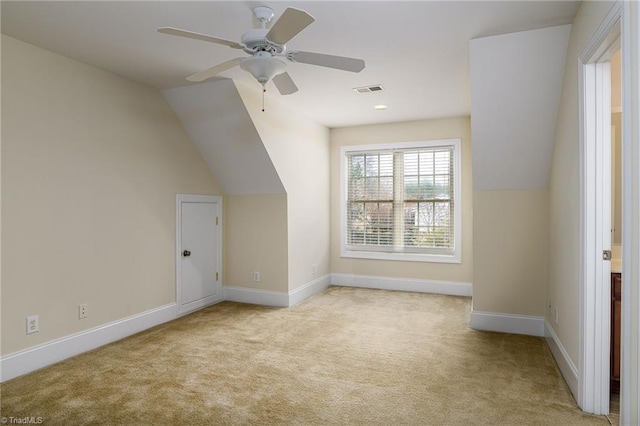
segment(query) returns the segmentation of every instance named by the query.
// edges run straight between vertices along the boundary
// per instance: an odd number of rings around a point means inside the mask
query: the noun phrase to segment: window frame
[[[409,261],[440,263],[462,263],[462,200],[461,139],[442,139],[438,140],[358,145],[340,146],[340,199],[341,219],[340,224],[341,258],[354,258],[384,260]],[[349,250],[347,246],[347,205],[348,175],[346,170],[347,164],[347,155],[353,153],[363,153],[375,151],[391,151],[408,149],[433,148],[438,147],[453,147],[453,170],[454,186],[453,195],[454,211],[453,215],[454,225],[454,244],[453,253],[449,254],[423,253],[375,250]]]

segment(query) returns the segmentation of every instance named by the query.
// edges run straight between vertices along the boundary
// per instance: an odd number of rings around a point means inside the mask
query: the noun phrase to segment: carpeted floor
[[[223,425],[228,424],[373,425],[609,425],[607,418],[583,414],[577,407],[542,338],[473,331],[468,328],[470,305],[469,298],[340,287],[333,287],[288,310],[225,302],[1,385],[2,417],[41,416],[45,425]]]

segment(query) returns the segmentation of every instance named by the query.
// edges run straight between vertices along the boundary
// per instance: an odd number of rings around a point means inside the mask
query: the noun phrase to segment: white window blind
[[[344,238],[347,251],[428,254],[451,256],[456,253],[456,203],[456,175],[458,166],[456,144],[447,143],[440,146],[415,146],[396,148],[344,151],[344,172],[346,179],[345,203]]]

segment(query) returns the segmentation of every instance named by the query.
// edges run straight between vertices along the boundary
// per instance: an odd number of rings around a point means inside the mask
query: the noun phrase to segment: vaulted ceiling
[[[259,26],[251,14],[254,7],[266,4],[274,9],[277,17],[288,7],[304,9],[317,20],[288,43],[288,48],[365,59],[366,67],[361,73],[352,73],[298,63],[288,63],[288,70],[300,90],[293,95],[281,96],[272,84],[268,85],[267,100],[273,96],[318,122],[330,127],[467,115],[471,112],[469,61],[469,40],[476,38],[571,23],[580,2],[527,1],[469,2],[332,1],[272,2],[234,1],[190,1],[36,2],[1,1],[1,22],[2,33],[86,63],[161,89],[174,88],[187,85],[186,76],[238,56],[239,51],[211,43],[159,34],[157,27],[172,26],[237,41],[243,32]],[[247,73],[236,67],[220,75],[261,91],[261,86]],[[357,95],[353,87],[382,84],[384,91]],[[372,107],[383,103],[389,107],[381,112]]]

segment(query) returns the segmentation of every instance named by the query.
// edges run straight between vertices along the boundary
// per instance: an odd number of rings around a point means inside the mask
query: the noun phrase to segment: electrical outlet
[[[253,281],[255,282],[259,282],[260,280],[260,272],[258,271],[254,271],[253,274]]]
[[[78,306],[78,317],[79,319],[83,319],[88,317],[88,304],[81,304],[79,305]]]
[[[26,319],[26,328],[27,326],[26,332],[27,334],[31,334],[39,332],[39,319],[38,315],[34,315],[32,316],[28,316]]]

